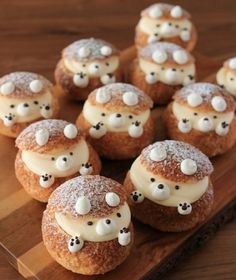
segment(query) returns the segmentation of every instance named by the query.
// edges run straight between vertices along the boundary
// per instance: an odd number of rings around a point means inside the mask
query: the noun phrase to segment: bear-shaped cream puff
[[[162,231],[178,232],[187,230],[204,221],[212,209],[213,201],[213,189],[209,175],[212,173],[213,169],[212,165],[208,158],[196,148],[184,142],[169,140],[161,142],[157,142],[145,148],[137,159],[133,163],[125,179],[124,185],[129,196],[129,202],[133,216],[144,223]]]
[[[95,90],[89,95],[87,100],[84,105],[83,109],[76,122],[77,126],[83,129],[87,135],[88,139],[101,156],[111,159],[128,159],[136,157],[144,147],[148,145],[153,141],[154,135],[154,126],[150,110],[153,104],[151,99],[143,92],[137,88],[129,84],[119,83],[109,84]]]
[[[56,261],[67,269],[77,273],[88,275],[102,274],[113,269],[123,262],[129,254],[133,243],[133,229],[131,221],[131,215],[127,200],[125,189],[117,182],[108,178],[96,175],[88,175],[74,178],[66,182],[57,188],[50,196],[47,207],[43,215],[42,225],[43,241],[49,253]]]
[[[194,60],[193,56],[187,51],[176,44],[164,42],[150,44],[138,51],[138,56],[131,64],[127,77],[130,83],[138,87],[151,97],[155,104],[167,104],[171,99],[176,90],[195,81],[196,72]]]
[[[234,100],[227,91],[216,85],[208,83],[196,83],[182,88],[174,94],[174,101],[170,103],[165,113],[165,123],[167,127],[168,134],[171,139],[179,140],[190,143],[198,148],[203,152],[210,157],[224,153],[232,147],[236,140],[236,120],[234,110],[235,112],[236,105]]]
[[[54,189],[58,187],[62,183],[69,179],[79,175],[95,174],[99,174],[101,167],[100,159],[97,154],[90,145],[85,140],[82,133],[77,128],[75,125],[62,120],[57,120],[51,119],[37,122],[32,124],[22,131],[16,140],[16,145],[19,149],[15,162],[15,170],[17,179],[25,189],[33,198],[42,202],[47,202],[48,198]]]
[[[175,6],[168,4],[161,3],[157,3],[150,6],[141,12],[141,18],[136,28],[135,44],[138,48],[146,45],[150,43],[161,41],[165,41],[175,43],[190,51],[193,50],[197,40],[197,34],[196,29],[193,23],[192,23],[190,14],[185,10],[179,6]]]
[[[236,57],[232,58],[231,58],[225,61],[222,68],[217,72],[216,78],[217,82],[220,86],[224,88],[234,97],[236,97]]]
[[[77,100],[85,100],[90,92],[96,88],[107,84],[121,81],[122,77],[120,64],[119,51],[111,44],[100,39],[89,38],[91,39],[84,39],[76,41],[67,47],[62,51],[62,57],[55,70],[55,75],[56,83],[69,98]]]
[[[52,83],[42,76],[41,75],[29,72],[14,72],[0,78],[0,134],[15,138],[16,138],[23,129],[33,122],[46,118],[52,118],[57,116],[59,109],[59,105],[57,100],[54,95],[54,91]]]

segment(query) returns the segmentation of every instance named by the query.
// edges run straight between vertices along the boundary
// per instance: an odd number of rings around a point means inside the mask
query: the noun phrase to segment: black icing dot
[[[55,157],[51,157],[51,160],[54,161],[55,159]]]
[[[107,67],[108,66],[111,65],[107,62],[105,63]]]
[[[106,219],[106,224],[110,224],[111,222],[111,220],[110,219]]]
[[[106,116],[106,114],[105,113],[101,113],[101,116]]]
[[[97,65],[93,66],[97,69],[100,67]]]
[[[167,24],[170,26],[172,26],[172,23],[170,22]]]
[[[70,246],[73,246],[75,244],[72,242],[70,242]]]
[[[215,115],[212,117],[215,119],[217,119],[217,116]]]
[[[88,225],[90,226],[94,224],[93,223],[92,221],[88,221],[87,224]]]
[[[28,103],[24,103],[23,107],[24,106],[25,107],[29,107],[29,104]]]
[[[207,121],[209,120],[209,119],[207,117],[202,120]]]
[[[235,79],[231,77],[230,80],[233,81]]]
[[[176,71],[176,68],[172,68],[172,71]]]
[[[120,219],[121,215],[118,211],[117,216],[118,217],[119,217]]]
[[[179,70],[182,72],[184,72],[184,69]]]
[[[73,154],[73,152],[70,152],[71,157]]]
[[[40,103],[38,101],[34,101],[34,104],[37,105]]]
[[[156,24],[156,27],[160,27],[160,24]]]
[[[150,178],[151,183],[152,182],[155,182],[155,178]]]
[[[164,185],[163,184],[159,184],[158,187],[158,189],[163,189],[164,187]]]
[[[50,106],[48,105],[44,107],[46,108],[44,109],[49,110],[50,108]]]
[[[78,239],[76,239],[75,243],[78,244],[80,244],[80,240]]]
[[[86,67],[86,64],[83,64],[82,67]]]
[[[163,67],[160,69],[163,71],[166,69]]]
[[[194,112],[194,115],[197,116],[199,114],[196,112]]]
[[[179,27],[178,23],[177,25],[175,25],[176,28],[180,28]]]
[[[175,188],[177,190],[181,189],[180,188],[180,186],[176,185]]]
[[[116,113],[116,117],[119,117],[117,118],[121,117],[121,115],[119,112],[117,115]]]
[[[129,119],[132,119],[134,117],[131,115],[129,115]]]
[[[11,103],[10,108],[14,108],[16,106],[12,104]]]

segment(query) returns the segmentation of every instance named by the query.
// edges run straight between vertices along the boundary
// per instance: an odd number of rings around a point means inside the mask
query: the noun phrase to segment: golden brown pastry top
[[[67,59],[74,60],[80,62],[87,62],[95,60],[102,60],[108,57],[115,55],[119,55],[119,52],[117,48],[113,45],[112,44],[100,39],[90,38],[88,39],[82,39],[74,42],[65,48],[62,52],[62,57]]]
[[[192,145],[179,141],[170,140],[166,140],[161,142],[157,142],[143,149],[140,158],[141,164],[149,171],[156,175],[159,175],[169,180],[177,182],[185,182],[194,179],[200,180],[209,175],[213,172],[213,167],[208,157]],[[186,159],[195,165],[195,173],[193,169],[191,169],[186,171],[186,161],[184,162]]]
[[[217,85],[209,83],[205,83],[201,82],[203,83],[198,83],[190,84],[184,87],[177,91],[173,97],[175,101],[186,106],[186,105],[190,108],[195,107],[198,111],[207,112],[215,112],[222,113],[231,112],[236,109],[236,104],[234,100],[228,92],[224,89]],[[198,98],[195,104],[190,100]],[[200,104],[196,106],[196,104]],[[199,98],[200,95],[200,100]]]
[[[142,112],[148,109],[151,109],[153,105],[152,99],[141,90],[134,86],[130,84],[122,83],[112,83],[114,84],[109,84],[102,87],[93,91],[88,97],[88,102],[92,105],[112,111],[117,112],[117,110],[124,111],[122,112],[137,113]]]
[[[66,215],[70,215],[76,218],[82,217],[87,217],[102,218],[107,216],[113,213],[123,205],[126,201],[126,194],[124,188],[117,182],[109,178],[97,175],[89,175],[85,176],[80,176],[72,179],[64,183],[53,192],[49,199],[48,203],[47,208],[50,212],[54,212],[61,213]],[[76,209],[76,202],[82,197],[86,197],[86,202],[84,206],[84,209],[87,209],[86,214],[80,214]],[[115,194],[115,199],[112,199],[108,194]],[[86,205],[87,202],[90,206]],[[115,204],[111,204],[112,201]]]
[[[31,99],[39,96],[43,94],[52,88],[53,84],[44,77],[38,74],[29,72],[14,72],[9,74],[8,74],[0,78],[0,96],[6,96],[10,98],[14,98],[21,99],[29,98]]]
[[[48,119],[49,120],[44,120],[36,122],[30,125],[22,131],[16,140],[16,145],[20,150],[31,151],[39,153],[47,153],[52,150],[61,148],[65,150],[69,148],[73,145],[77,143],[83,138],[82,134],[76,127],[76,126],[64,120]]]

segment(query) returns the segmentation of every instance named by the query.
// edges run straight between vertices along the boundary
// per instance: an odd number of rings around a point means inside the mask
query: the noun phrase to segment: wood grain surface
[[[17,70],[29,70],[42,73],[51,79],[53,69],[63,47],[77,38],[92,36],[101,37],[111,41],[119,47],[124,48],[132,44],[133,40],[134,27],[139,17],[139,11],[154,1],[131,0],[127,1],[113,0],[86,1],[76,0],[42,0],[38,1],[34,0],[0,0],[0,19],[1,41],[0,48],[1,62],[0,75]],[[180,4],[191,12],[199,32],[199,41],[196,49],[209,56],[224,58],[236,54],[236,0],[220,0],[216,2],[211,0],[199,1],[182,1],[167,1]],[[234,221],[217,233],[216,237],[199,251],[190,256],[168,276],[168,280],[175,279],[235,279],[236,269],[235,245],[236,241],[236,222]],[[0,279],[23,279],[8,264],[1,255],[0,260]],[[10,177],[8,183],[12,182]]]

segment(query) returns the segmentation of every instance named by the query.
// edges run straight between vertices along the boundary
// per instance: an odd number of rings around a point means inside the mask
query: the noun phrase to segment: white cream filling
[[[217,72],[216,79],[218,84],[220,85],[224,85],[225,89],[233,95],[236,96],[236,76],[228,70],[224,69],[224,67],[223,67]]]
[[[176,102],[173,102],[172,110],[174,115],[178,121],[185,119],[189,120],[191,124],[192,128],[202,131],[201,127],[201,123],[199,120],[204,118],[206,117],[211,121],[212,125],[209,131],[212,131],[216,129],[218,125],[222,123],[222,122],[226,122],[227,124],[231,123],[234,117],[234,112],[221,113],[213,112],[207,112],[207,113],[196,111],[198,110],[191,109]],[[197,112],[197,115],[194,115],[194,112]],[[218,118],[214,118],[215,115]]]
[[[130,210],[126,202],[122,207],[109,216],[105,217],[105,219],[111,219],[112,228],[110,233],[102,235],[99,235],[96,230],[98,222],[102,221],[101,219],[90,217],[85,216],[78,219],[72,217],[61,213],[55,213],[55,218],[59,226],[68,234],[72,236],[80,236],[84,240],[95,242],[100,242],[109,241],[118,238],[119,231],[125,227],[128,228],[130,224],[131,220],[131,215]],[[117,217],[117,213],[120,213],[121,217]],[[88,225],[89,221],[93,223],[92,225]]]
[[[7,116],[10,114],[14,115],[14,123],[21,123],[28,122],[32,121],[41,117],[43,117],[41,112],[40,106],[45,105],[45,106],[50,105],[51,105],[52,99],[52,95],[49,91],[44,94],[34,98],[35,99],[23,98],[25,99],[9,98],[4,96],[0,96],[0,117],[3,121],[6,115]],[[19,106],[21,106],[26,103],[30,106],[27,107],[28,112],[23,115],[19,115]],[[38,104],[34,104],[34,100],[38,102]],[[11,108],[12,104],[15,107]]]
[[[140,162],[140,156],[134,162],[130,170],[130,177],[133,184],[136,190],[140,191],[144,196],[155,203],[165,206],[176,207],[181,203],[186,202],[193,203],[199,199],[206,191],[208,187],[209,181],[208,176],[204,177],[203,179],[199,181],[183,183],[179,183],[172,181],[166,179],[158,175],[155,175],[147,170]],[[149,187],[151,183],[150,178],[155,178],[155,183],[165,184],[169,187],[170,193],[169,198],[162,200],[158,200],[154,198],[151,192]],[[175,189],[175,185],[179,185],[179,190]]]
[[[138,25],[141,31],[149,35],[151,35],[157,33],[159,34],[161,38],[168,38],[173,37],[180,36],[181,31],[185,28],[191,32],[192,24],[189,20],[185,19],[179,20],[181,19],[170,19],[166,20],[160,19],[153,19],[146,17],[144,17],[140,20]],[[166,23],[171,23],[172,25],[171,32],[168,32],[168,28],[162,28],[163,24],[168,24]],[[178,26],[180,27],[176,27],[176,25]]]
[[[111,57],[101,60],[96,60],[89,62],[79,62],[72,59],[70,59],[64,58],[63,60],[66,67],[68,69],[75,74],[81,72],[86,74],[90,77],[101,77],[106,74],[110,73],[114,73],[119,66],[119,57],[117,56],[111,56]],[[96,65],[99,66],[95,72],[91,71],[91,68]]]
[[[150,110],[147,110],[143,112],[138,115],[136,115],[124,112],[119,112],[119,110],[116,111],[118,112],[111,112],[100,108],[90,104],[87,100],[84,105],[83,112],[83,114],[85,118],[91,125],[95,125],[99,122],[103,122],[106,127],[107,131],[116,132],[127,132],[129,127],[133,124],[132,123],[136,121],[141,122],[140,126],[141,126],[145,125],[150,115]],[[118,127],[113,125],[114,121],[116,120],[111,120],[111,115],[116,114],[121,114],[122,124]],[[102,114],[106,114],[103,117]],[[132,118],[129,117],[132,116]]]
[[[22,151],[22,159],[26,166],[34,173],[40,176],[46,173],[51,175],[55,177],[64,177],[69,176],[80,171],[81,165],[87,163],[89,158],[89,150],[87,144],[83,139],[78,144],[67,150],[58,152],[56,151],[50,154],[40,154],[35,152],[27,151]],[[62,157],[67,157],[69,164],[68,170],[59,170],[58,167],[57,160]],[[74,155],[70,155],[71,152]],[[54,158],[54,160],[51,159]]]
[[[185,66],[176,65],[173,67],[164,67],[164,69],[163,70],[163,65],[156,64],[152,62],[140,58],[139,61],[139,66],[142,71],[147,75],[153,72],[155,73],[156,81],[160,81],[166,84],[177,85],[183,85],[188,84],[194,82],[194,77],[193,80],[189,79],[188,78],[189,75],[193,77],[195,76],[195,64],[193,63],[189,65]],[[171,79],[171,81],[169,77],[172,72]],[[172,71],[173,68],[177,69],[175,70],[177,71]]]

